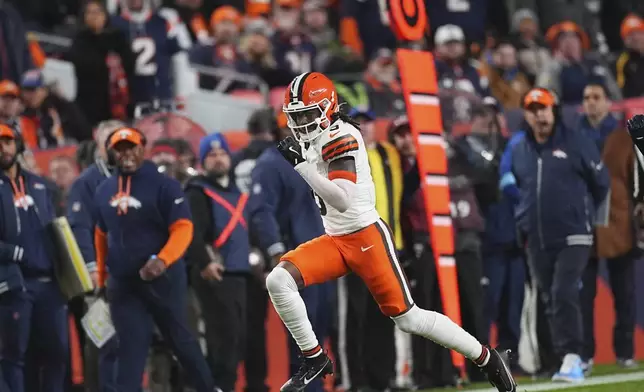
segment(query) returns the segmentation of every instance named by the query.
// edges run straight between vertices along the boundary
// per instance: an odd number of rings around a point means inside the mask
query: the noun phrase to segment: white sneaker
[[[567,354],[564,358],[560,370],[552,377],[552,381],[557,382],[555,381],[574,383],[582,383],[585,379],[581,364],[582,364],[581,358],[576,354]]]

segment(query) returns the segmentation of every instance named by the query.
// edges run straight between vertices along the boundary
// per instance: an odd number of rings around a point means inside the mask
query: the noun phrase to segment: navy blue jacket
[[[609,178],[607,170],[593,141],[581,132],[570,130],[558,125],[553,134],[545,144],[539,145],[531,132],[524,132],[512,138],[501,161],[500,172],[502,189],[511,197],[516,197],[515,213],[519,230],[527,236],[529,246],[550,249],[566,246],[591,246],[595,211],[604,200],[609,188]]]
[[[109,171],[103,162],[98,162],[90,166],[82,172],[72,185],[68,194],[66,215],[70,225],[78,244],[82,255],[90,271],[94,271],[96,259],[94,243],[94,229],[96,225],[96,216],[95,193],[100,184],[111,175]]]
[[[619,125],[618,120],[613,115],[609,113],[598,125],[596,128],[591,125],[586,115],[581,116],[578,123],[577,128],[584,133],[591,139],[594,140],[599,151],[603,151],[604,144],[609,134],[618,129]]]
[[[4,174],[0,174],[0,294],[7,291],[22,288],[24,283],[23,277],[35,276],[53,276],[53,261],[50,256],[54,255],[54,244],[47,230],[47,226],[55,217],[55,210],[52,200],[52,195],[43,178],[22,169],[19,174],[23,177],[26,196],[14,202],[14,194],[11,182]],[[20,201],[26,201],[27,208],[17,207]]]
[[[97,208],[97,227],[107,234],[107,245],[108,249],[106,268],[111,278],[131,278],[139,276],[139,271],[151,256],[158,254],[168,241],[170,226],[181,219],[191,219],[190,208],[185,200],[183,191],[179,182],[158,172],[157,167],[147,160],[136,172],[130,175],[122,175],[117,172],[101,184],[96,191],[95,200]],[[124,185],[129,177],[131,182],[129,195],[118,192],[119,177]],[[118,201],[127,202],[128,207],[125,213],[118,214]],[[174,264],[181,264],[183,259],[178,259]]]
[[[142,24],[135,23],[123,16],[113,16],[111,20],[112,26],[121,31],[128,37],[135,57],[135,74],[132,81],[133,85],[128,87],[135,104],[143,102],[150,102],[154,99],[164,100],[173,98],[173,86],[172,57],[187,46],[180,38],[182,32],[180,28],[169,21],[159,13],[154,13]]]
[[[244,273],[250,270],[249,258],[250,248],[248,225],[249,216],[247,206],[248,195],[239,191],[233,182],[226,188],[203,176],[199,176],[190,180],[186,186],[186,194],[192,211],[194,226],[194,232],[193,241],[187,253],[186,257],[190,263],[195,263],[203,269],[210,261],[209,257],[202,252],[206,245],[212,245],[213,249],[219,252],[223,259],[226,273]],[[244,205],[243,214],[237,222],[227,238],[222,236],[233,216],[233,212],[239,205]],[[218,239],[222,243],[217,243]]]
[[[249,204],[252,227],[257,233],[261,249],[271,256],[290,250],[305,242],[324,234],[324,230],[319,209],[309,186],[304,180],[282,156],[274,146],[264,151],[257,161],[252,173],[252,183]]]

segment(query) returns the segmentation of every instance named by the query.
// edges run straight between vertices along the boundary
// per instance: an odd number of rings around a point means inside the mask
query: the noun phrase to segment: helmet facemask
[[[299,142],[311,142],[321,135],[329,126],[331,122],[329,111],[332,106],[330,100],[326,98],[318,102],[305,106],[300,103],[294,105],[290,108],[284,105],[283,110],[287,118],[287,125],[291,130],[295,138]]]

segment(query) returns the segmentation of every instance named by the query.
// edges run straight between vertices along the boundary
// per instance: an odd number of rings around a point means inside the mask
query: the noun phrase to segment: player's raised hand
[[[305,161],[300,144],[292,136],[288,136],[288,137],[278,143],[277,149],[284,157],[294,167],[301,163]]]
[[[632,118],[627,121],[627,129],[633,141],[638,147],[642,152],[642,147],[644,147],[644,115],[639,114],[632,117]]]

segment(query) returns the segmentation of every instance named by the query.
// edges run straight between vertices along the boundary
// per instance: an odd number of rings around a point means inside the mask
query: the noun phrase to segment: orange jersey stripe
[[[356,141],[356,140],[352,135],[348,134],[332,140],[325,144],[322,149],[322,155],[326,154],[333,149],[344,144]]]
[[[158,253],[157,257],[163,261],[168,266],[169,266],[178,260],[185,252],[192,241],[194,228],[193,223],[187,219],[179,219],[172,224],[169,229],[169,238],[162,250]]]
[[[330,161],[339,156],[352,151],[356,151],[360,148],[357,141],[352,142],[343,144],[323,155],[323,161]]]
[[[355,172],[348,171],[344,170],[335,170],[330,172],[328,176],[329,180],[339,179],[343,179],[348,180],[354,183],[358,182],[357,181],[357,176]]]
[[[107,237],[105,232],[103,232],[98,226],[95,228],[94,239],[98,278],[98,284],[99,288],[103,288],[105,286],[106,272],[107,243]]]

